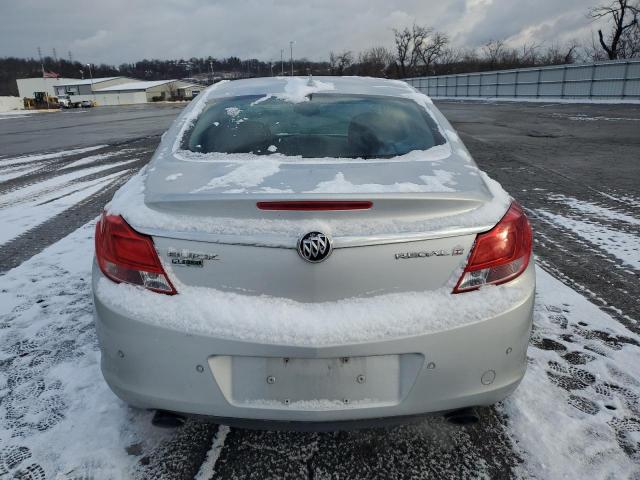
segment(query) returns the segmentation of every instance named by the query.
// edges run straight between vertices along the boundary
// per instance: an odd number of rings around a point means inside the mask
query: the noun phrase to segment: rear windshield
[[[425,150],[445,142],[434,121],[425,109],[412,100],[391,97],[362,95],[313,94],[308,96],[308,101],[294,103],[272,97],[247,96],[217,99],[209,104],[183,139],[183,148],[194,152],[249,153],[260,155],[280,154],[313,158],[331,157],[336,158],[386,158],[405,154],[414,150]]]

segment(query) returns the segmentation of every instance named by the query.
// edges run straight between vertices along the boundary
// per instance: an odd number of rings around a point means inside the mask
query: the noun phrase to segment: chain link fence
[[[640,59],[604,62],[589,64],[550,66],[465,74],[409,78],[405,81],[430,97],[473,98],[520,98],[604,100],[640,100]]]

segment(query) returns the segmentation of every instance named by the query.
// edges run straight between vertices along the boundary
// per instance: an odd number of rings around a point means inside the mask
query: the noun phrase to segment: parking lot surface
[[[453,124],[478,164],[524,206],[534,226],[539,285],[527,376],[516,393],[496,407],[478,408],[479,423],[461,426],[450,425],[442,417],[431,417],[412,425],[335,433],[277,432],[237,429],[190,420],[182,427],[167,431],[150,426],[151,413],[127,408],[106,388],[99,372],[97,344],[91,316],[90,276],[93,221],[115,190],[149,160],[163,130],[179,112],[181,106],[107,107],[0,120],[0,296],[0,475],[18,478],[208,478],[518,478],[640,478],[640,325],[640,186],[640,134],[640,106],[532,104],[446,101],[436,103]]]
[[[0,116],[0,155],[23,155],[29,153],[62,149],[73,147],[92,146],[107,143],[121,142],[133,139],[137,139],[150,135],[160,135],[186,104],[159,103],[125,106],[109,106],[94,108],[74,109],[36,113],[14,118]]]

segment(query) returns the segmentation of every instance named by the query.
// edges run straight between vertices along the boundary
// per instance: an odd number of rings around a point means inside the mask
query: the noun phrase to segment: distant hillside
[[[158,80],[174,78],[210,78],[210,84],[217,77],[248,77],[277,75],[281,73],[282,65],[253,59],[245,60],[235,57],[218,60],[211,57],[174,60],[143,60],[132,63],[126,63],[116,66],[103,64],[99,65],[92,65],[92,73],[94,77],[115,76],[125,76],[145,80]],[[12,57],[0,58],[0,96],[11,95],[18,95],[15,79],[20,78],[42,76],[42,67],[37,59],[25,59]],[[44,69],[64,77],[81,78],[89,78],[89,67],[79,62],[71,62],[67,60],[47,57],[44,60]],[[311,71],[315,74],[328,74],[329,64],[325,62],[312,62],[302,59],[294,61],[295,73],[304,75]],[[290,63],[284,62],[284,73],[290,72]],[[234,73],[234,75],[220,75],[223,73]]]

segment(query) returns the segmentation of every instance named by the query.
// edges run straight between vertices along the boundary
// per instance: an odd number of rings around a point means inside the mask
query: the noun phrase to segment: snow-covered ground
[[[521,450],[526,461],[523,476],[541,478],[631,478],[640,471],[640,337],[629,331],[618,322],[543,270],[537,268],[537,299],[534,317],[534,330],[529,351],[529,367],[524,380],[515,393],[504,401],[500,408],[507,416],[508,432]]]
[[[4,111],[0,112],[0,120],[15,118],[22,118],[27,117],[31,115],[43,112],[56,112],[58,109],[52,109],[48,111],[46,110],[16,110]]]
[[[37,225],[83,200],[91,196],[122,176],[129,171],[125,170],[96,179],[74,183],[68,183],[65,175],[55,178],[61,182],[54,187],[46,187],[35,195],[28,191],[29,187],[18,191],[19,195],[7,195],[0,198],[0,207],[7,206],[0,211],[0,217],[6,226],[0,232],[0,245],[26,232]],[[73,179],[87,175],[84,173],[70,175]],[[111,165],[102,168],[111,168]]]
[[[36,154],[0,159],[0,221],[4,227],[0,231],[0,246],[16,238],[80,202],[93,196],[100,191],[130,175],[132,171],[123,167],[140,159],[136,158],[118,161],[106,161],[115,156],[126,155],[136,151],[132,149],[123,149],[100,154],[83,156],[87,153],[106,148],[106,144],[45,154]],[[102,175],[98,174],[117,168],[118,171]],[[82,157],[76,160],[71,160],[77,157]]]

